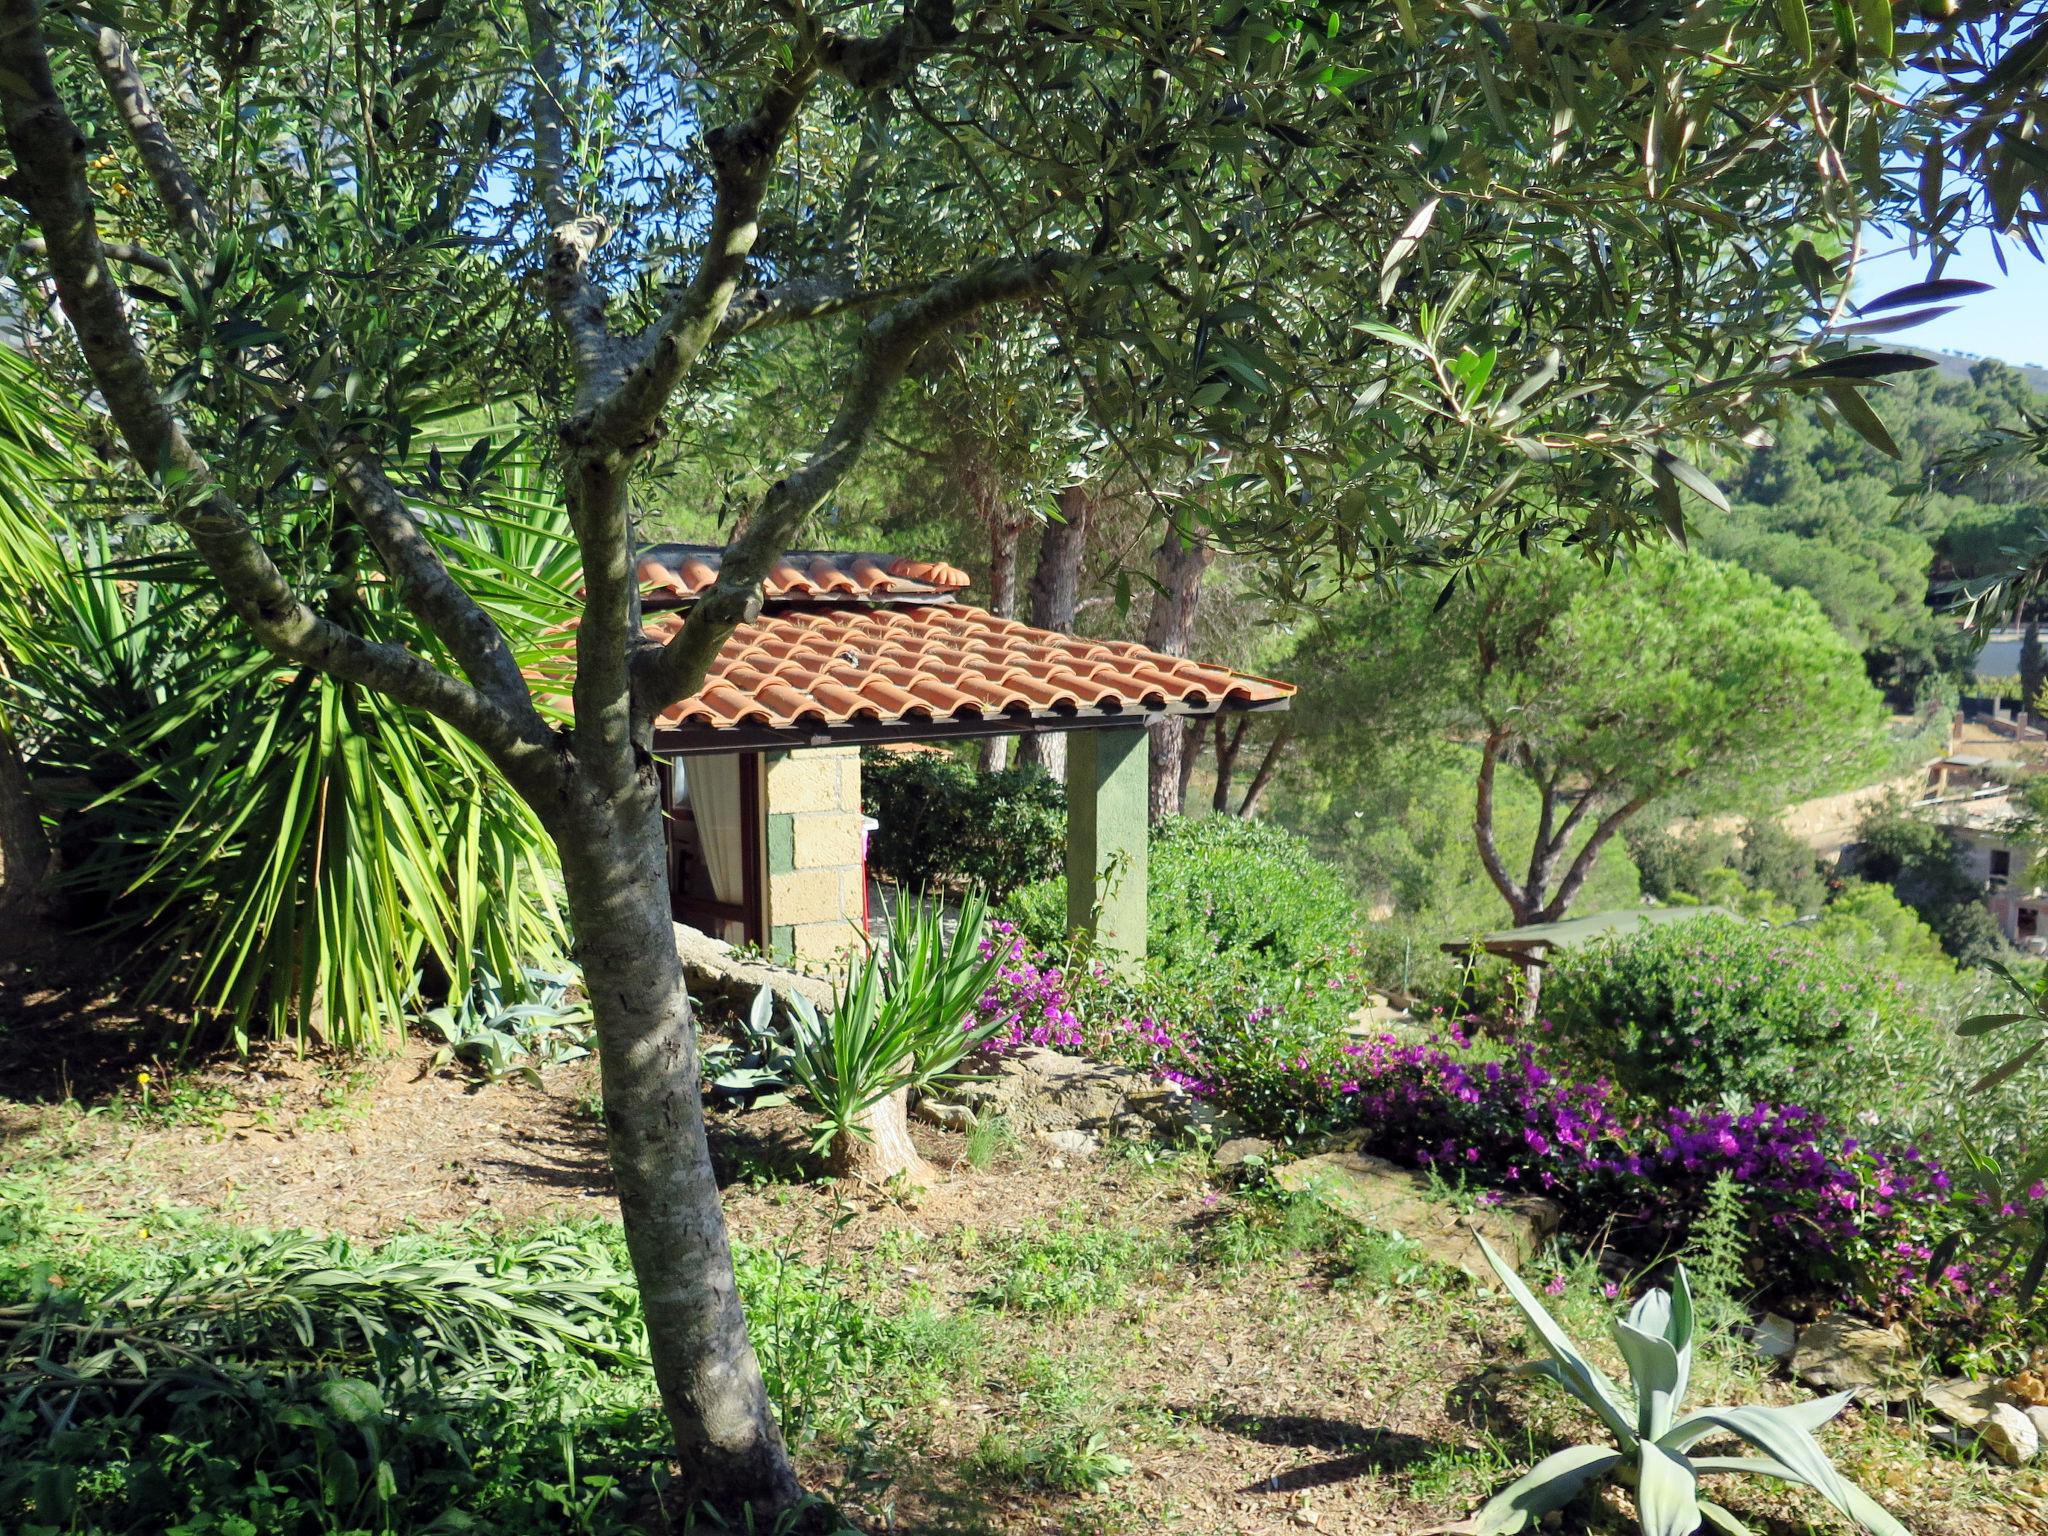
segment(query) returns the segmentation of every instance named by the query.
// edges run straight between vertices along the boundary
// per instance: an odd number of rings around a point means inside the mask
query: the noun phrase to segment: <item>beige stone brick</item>
[[[842,880],[838,870],[800,870],[772,876],[769,883],[769,922],[771,926],[836,921],[845,915],[842,899]]]
[[[858,809],[859,749],[852,747],[801,749],[769,764],[767,776],[768,809],[773,812],[849,811]]]
[[[839,961],[860,940],[856,928],[844,922],[797,924],[792,930],[791,939],[794,957],[798,963],[816,967],[828,967]]]
[[[858,864],[862,858],[860,818],[856,814],[840,811],[802,813],[792,818],[794,867],[801,870]]]

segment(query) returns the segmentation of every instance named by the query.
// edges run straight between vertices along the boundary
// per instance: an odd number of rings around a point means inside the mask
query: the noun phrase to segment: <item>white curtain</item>
[[[708,878],[717,900],[740,905],[746,898],[744,875],[744,839],[748,832],[743,823],[741,788],[742,759],[738,754],[713,754],[682,758],[687,801],[694,820]],[[736,921],[721,920],[716,936],[737,944],[745,938],[745,927]]]

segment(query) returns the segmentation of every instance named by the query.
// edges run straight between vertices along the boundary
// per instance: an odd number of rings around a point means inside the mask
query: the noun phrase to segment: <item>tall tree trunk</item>
[[[960,473],[988,535],[990,552],[989,611],[1002,618],[1017,618],[1019,585],[1018,554],[1027,514],[1014,505],[997,476],[969,459]],[[984,773],[1000,772],[1007,764],[1011,739],[1008,735],[982,738],[979,766]]]
[[[1214,751],[1216,762],[1216,781],[1211,803],[1213,812],[1228,815],[1236,763],[1247,733],[1251,717],[1240,714],[1233,722],[1220,715],[1213,721]]]
[[[1182,734],[1179,768],[1175,799],[1177,809],[1185,810],[1194,771],[1200,758],[1204,734],[1199,721],[1186,724]]]
[[[547,807],[561,858],[576,946],[597,1029],[607,1137],[627,1242],[640,1287],[655,1378],[673,1434],[688,1496],[727,1509],[781,1510],[797,1501],[799,1488],[747,1332],[706,1136],[696,1036],[670,919],[665,846],[653,773],[646,771],[608,805],[590,789],[573,808]]]
[[[51,863],[51,849],[33,798],[26,767],[9,720],[0,714],[0,909],[15,915],[37,915],[44,905],[45,883]]]
[[[1087,488],[1076,484],[1060,491],[1057,503],[1061,521],[1048,523],[1043,532],[1029,594],[1029,622],[1037,628],[1064,634],[1073,633],[1093,498]],[[1064,780],[1067,739],[1061,732],[1039,732],[1022,737],[1019,752],[1021,762],[1035,763],[1056,780]]]
[[[1203,578],[1213,553],[1199,536],[1184,541],[1179,527],[1170,527],[1155,557],[1155,575],[1161,590],[1154,596],[1144,641],[1152,649],[1174,657],[1188,655]],[[1154,826],[1182,810],[1181,762],[1187,721],[1180,718],[1169,718],[1150,728],[1150,778],[1149,817]]]
[[[1272,782],[1293,733],[1292,724],[1282,724],[1262,759],[1237,811],[1238,817],[1248,819],[1255,815],[1267,790]]]

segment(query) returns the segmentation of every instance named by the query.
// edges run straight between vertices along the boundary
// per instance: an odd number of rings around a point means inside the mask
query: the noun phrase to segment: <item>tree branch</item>
[[[1026,260],[1001,262],[936,283],[871,320],[862,337],[859,357],[848,375],[837,419],[802,467],[771,486],[741,533],[725,548],[717,583],[694,603],[683,626],[664,647],[644,650],[635,660],[635,689],[639,710],[652,715],[699,690],[717,653],[735,628],[759,612],[762,583],[804,522],[852,467],[873,431],[891,388],[899,381],[916,351],[934,334],[980,308],[1049,292],[1061,274],[1077,269],[1082,258],[1073,253],[1048,251]]]
[[[709,130],[702,139],[712,163],[716,193],[702,255],[692,280],[634,344],[632,363],[615,388],[595,403],[580,433],[619,452],[634,452],[647,439],[677,382],[715,336],[742,282],[759,229],[759,216],[771,173],[803,103],[819,76],[814,52],[800,47],[790,63],[775,73],[754,112],[744,121]]]
[[[179,237],[197,251],[210,248],[217,229],[216,217],[171,139],[143,81],[137,61],[123,33],[111,27],[99,27],[92,36],[92,52],[95,65]]]
[[[272,652],[338,678],[368,686],[447,721],[484,748],[515,783],[536,784],[549,741],[544,730],[530,731],[480,692],[399,646],[372,641],[314,613],[294,592],[238,508],[161,401],[142,350],[134,338],[99,240],[91,195],[84,174],[85,144],[57,93],[39,23],[37,0],[0,0],[0,67],[14,78],[0,101],[20,195],[45,240],[58,298],[108,410],[138,466],[160,483],[173,516],[219,583],[233,609]]]
[[[1235,813],[1241,819],[1248,819],[1255,813],[1267,788],[1274,778],[1287,746],[1291,740],[1294,729],[1292,722],[1282,722],[1263,757]]]
[[[401,600],[447,648],[476,687],[495,704],[536,731],[543,731],[528,685],[498,624],[450,574],[440,555],[385,474],[380,460],[365,444],[343,445],[334,456],[337,482],[355,518],[368,535]]]
[[[809,321],[895,301],[916,290],[906,285],[864,289],[848,279],[813,277],[793,279],[770,287],[751,289],[735,294],[718,326],[714,339],[720,342],[760,330]]]
[[[131,242],[102,241],[102,251],[108,260],[141,267],[166,278],[177,279],[180,275],[175,262]],[[48,260],[48,244],[40,238],[32,237],[19,241],[19,249],[25,254],[35,258]]]
[[[1496,840],[1493,789],[1498,755],[1507,735],[1502,727],[1494,727],[1484,741],[1475,799],[1475,830],[1478,850],[1487,873],[1510,907],[1517,925],[1525,923],[1529,910],[1527,893],[1517,887],[1507,872]]]
[[[569,187],[566,120],[561,106],[566,88],[554,21],[543,0],[528,0],[525,7],[534,74],[529,109],[533,132],[534,182],[550,232],[543,283],[550,310],[569,343],[577,383],[578,409],[584,409],[614,386],[621,371],[619,352],[605,317],[606,294],[588,273],[592,256],[610,233],[609,223],[600,216],[584,214]]]
[[[1556,893],[1537,916],[1537,921],[1550,922],[1559,920],[1569,908],[1587,879],[1602,849],[1624,823],[1650,803],[1654,796],[1645,792],[1628,801],[1601,821],[1570,866]]]

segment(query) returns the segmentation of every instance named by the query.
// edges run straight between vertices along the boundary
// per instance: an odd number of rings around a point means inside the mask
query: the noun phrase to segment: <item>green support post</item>
[[[1145,728],[1085,729],[1069,733],[1067,758],[1068,836],[1066,858],[1069,927],[1091,934],[1106,958],[1123,971],[1135,972],[1146,954],[1148,797],[1148,737]]]

